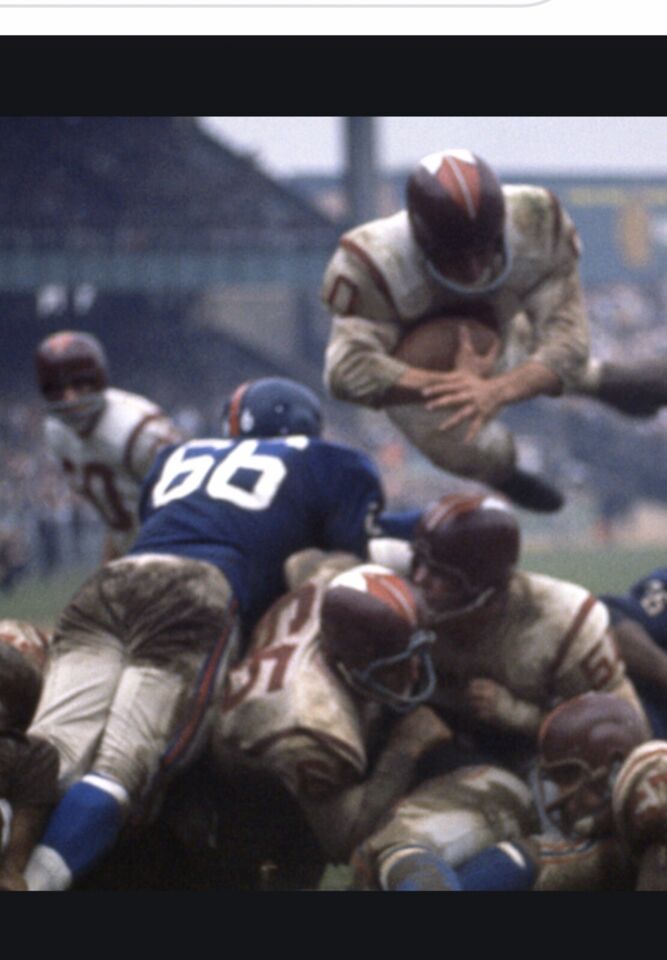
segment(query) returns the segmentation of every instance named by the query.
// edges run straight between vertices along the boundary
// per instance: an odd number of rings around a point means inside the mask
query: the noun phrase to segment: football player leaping
[[[75,331],[61,331],[46,338],[37,346],[36,361],[38,386],[46,402],[44,432],[47,445],[62,466],[71,488],[90,502],[104,522],[107,532],[102,562],[124,555],[134,539],[138,528],[138,506],[140,487],[159,449],[184,439],[175,425],[157,405],[142,396],[109,386],[105,351],[97,338],[89,334]]]
[[[44,689],[31,731],[53,743],[59,754],[62,795],[24,872],[29,889],[66,889],[113,846],[128,812],[148,816],[168,779],[193,759],[204,744],[212,716],[212,701],[237,650],[241,624],[248,629],[271,602],[284,592],[283,562],[290,553],[309,547],[349,551],[363,558],[369,536],[382,526],[383,493],[377,469],[363,453],[319,439],[322,415],[317,395],[293,381],[269,378],[241,386],[232,396],[223,416],[225,438],[196,440],[160,451],[142,490],[140,535],[127,555],[102,567],[79,590],[57,622]],[[390,533],[404,521],[409,533],[415,516],[390,517]]]
[[[502,186],[487,163],[465,149],[433,153],[420,161],[407,182],[407,209],[355,228],[343,235],[326,271],[321,295],[334,316],[324,369],[325,383],[336,398],[372,407],[385,409],[396,426],[438,467],[489,484],[529,510],[554,511],[562,505],[562,495],[542,478],[517,467],[513,437],[495,418],[504,407],[542,394],[583,393],[630,414],[649,416],[667,402],[667,363],[661,360],[635,365],[604,364],[590,357],[588,324],[578,270],[580,246],[574,224],[551,191],[537,186]],[[446,374],[412,367],[391,355],[404,334],[422,319],[467,312],[479,316],[490,315],[500,331],[501,348],[491,377],[460,368]]]

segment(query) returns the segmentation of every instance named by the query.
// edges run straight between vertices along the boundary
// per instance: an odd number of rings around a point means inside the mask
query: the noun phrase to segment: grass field
[[[657,547],[628,549],[610,546],[569,549],[560,548],[548,551],[526,551],[521,565],[526,569],[551,575],[583,585],[594,593],[623,593],[631,584],[656,567],[667,565],[667,546],[663,549]],[[10,594],[0,594],[0,618],[28,619],[44,627],[50,628],[59,612],[88,573],[83,570],[71,570],[62,572],[47,579],[24,579]]]

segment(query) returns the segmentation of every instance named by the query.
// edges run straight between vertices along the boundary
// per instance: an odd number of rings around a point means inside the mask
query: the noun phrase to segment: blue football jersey
[[[612,624],[626,617],[639,623],[649,635],[663,650],[667,651],[667,566],[655,570],[632,586],[626,595],[605,595],[600,598],[609,606]],[[658,739],[665,739],[667,735],[667,705],[664,701],[664,696],[636,678],[632,678],[651,725],[653,736]]]
[[[267,439],[198,439],[161,451],[143,486],[140,506],[141,530],[129,554],[164,553],[203,560],[218,566],[226,575],[238,601],[242,618],[250,625],[286,588],[283,576],[283,562],[293,552],[310,547],[350,551],[363,558],[375,519],[385,502],[377,468],[366,455],[350,448],[303,436]]]
[[[655,570],[634,584],[625,595],[604,595],[600,598],[605,602],[612,612],[619,611],[626,616],[640,623],[658,645],[667,651],[667,566]]]

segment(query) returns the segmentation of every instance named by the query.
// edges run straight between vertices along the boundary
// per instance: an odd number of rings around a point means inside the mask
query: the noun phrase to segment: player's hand
[[[470,423],[464,438],[465,443],[474,440],[486,423],[490,421],[504,405],[495,379],[486,379],[466,371],[457,371],[447,374],[441,374],[437,383],[427,385],[421,392],[427,401],[426,407],[429,411],[453,407],[459,408],[449,417],[438,428],[443,431],[450,430],[469,418]]]
[[[505,723],[510,717],[512,708],[515,702],[513,694],[504,686],[488,678],[476,678],[470,681],[466,691],[466,702],[468,707],[477,719],[489,723]]]
[[[400,739],[402,749],[414,756],[419,756],[423,753],[451,739],[451,731],[434,710],[428,706],[422,704],[397,720],[392,732],[392,738]]]
[[[459,332],[457,352],[454,359],[453,370],[470,373],[481,378],[487,378],[491,375],[500,352],[500,340],[494,341],[485,353],[481,353],[475,348],[470,330],[461,325]]]

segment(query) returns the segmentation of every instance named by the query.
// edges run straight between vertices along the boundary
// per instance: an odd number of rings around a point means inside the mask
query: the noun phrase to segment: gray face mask
[[[102,391],[83,395],[75,400],[68,400],[48,402],[46,408],[47,414],[55,417],[72,429],[78,431],[86,429],[103,410],[106,402],[104,392]]]
[[[350,688],[364,697],[387,706],[397,713],[406,713],[429,698],[434,690],[436,679],[430,648],[435,641],[435,635],[432,631],[418,630],[413,634],[407,647],[399,654],[374,660],[363,669],[357,668],[348,668],[339,662],[338,667],[346,682]],[[419,680],[409,691],[399,693],[385,686],[376,676],[377,672],[406,662],[414,656],[418,657],[420,663]]]
[[[472,298],[491,293],[498,289],[505,281],[513,265],[513,257],[506,230],[505,231],[500,255],[502,259],[502,265],[497,273],[494,266],[489,266],[476,283],[470,284],[462,284],[443,275],[430,260],[426,260],[427,270],[436,282],[458,296]]]

